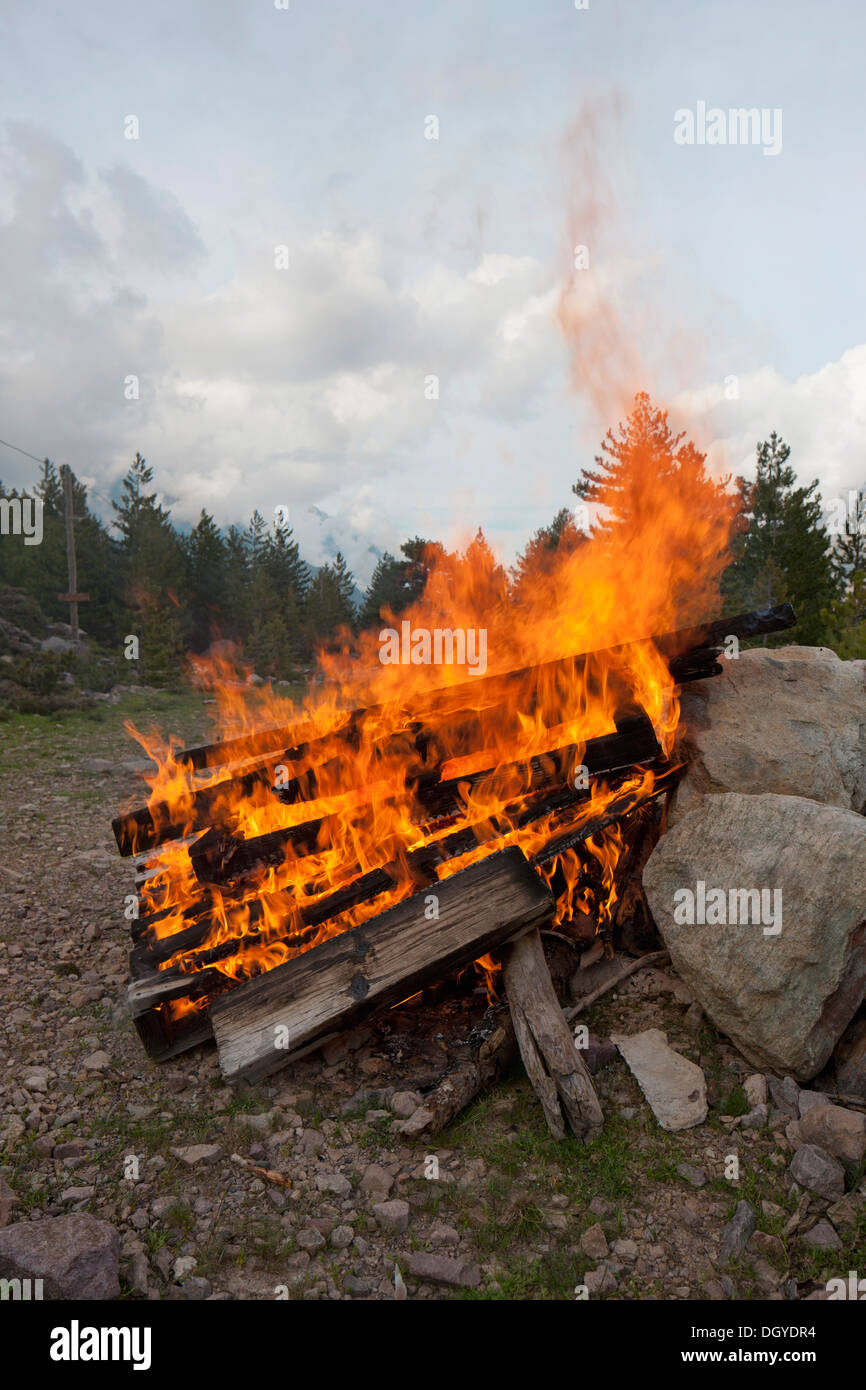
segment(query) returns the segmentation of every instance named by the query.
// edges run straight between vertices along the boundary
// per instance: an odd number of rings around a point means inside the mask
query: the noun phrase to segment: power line
[[[8,442],[4,440],[0,439],[0,444],[17,452],[41,464],[45,462],[46,456],[38,457],[28,451]]]

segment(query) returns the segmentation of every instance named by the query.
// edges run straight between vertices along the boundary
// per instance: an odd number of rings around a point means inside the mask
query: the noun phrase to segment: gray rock
[[[604,1231],[600,1224],[595,1224],[587,1229],[580,1237],[580,1245],[583,1252],[588,1258],[598,1261],[607,1257],[609,1253],[609,1246]]]
[[[194,1166],[198,1164],[212,1164],[222,1157],[224,1152],[221,1146],[214,1144],[198,1144],[200,1145],[184,1146],[169,1149],[172,1156],[189,1166]]]
[[[44,1297],[48,1299],[87,1300],[115,1299],[119,1297],[119,1236],[114,1227],[84,1212],[17,1223],[0,1230],[0,1279],[42,1279]]]
[[[408,1119],[421,1104],[421,1096],[415,1092],[405,1090],[396,1092],[391,1099],[390,1107],[394,1115],[401,1119]]]
[[[83,1059],[82,1065],[89,1070],[98,1071],[106,1070],[111,1064],[111,1057],[103,1050],[97,1050]]]
[[[633,1035],[612,1034],[612,1038],[638,1082],[658,1122],[665,1130],[676,1131],[702,1123],[707,1114],[706,1082],[701,1068],[672,1049],[661,1029],[650,1029]]]
[[[807,1111],[832,1104],[830,1097],[824,1093],[806,1090],[801,1090],[799,1097],[799,1112],[800,1116],[805,1115]]]
[[[362,1297],[370,1293],[371,1287],[370,1282],[351,1274],[347,1274],[342,1277],[342,1286],[344,1290],[353,1296]]]
[[[804,1243],[813,1249],[828,1250],[840,1250],[844,1247],[841,1239],[829,1221],[821,1219],[808,1231],[802,1237]]]
[[[708,796],[659,840],[645,868],[643,879],[649,905],[675,966],[714,1023],[756,1067],[807,1081],[822,1069],[866,991],[866,935],[859,930],[866,917],[866,818],[846,809],[819,805],[800,796],[726,794]],[[696,923],[680,921],[688,904],[684,889],[696,900],[698,883],[721,892],[725,909],[748,890],[766,890],[769,907],[776,889],[781,893],[781,923]]]
[[[705,1187],[707,1180],[707,1176],[703,1168],[688,1162],[684,1162],[677,1166],[677,1172],[681,1176],[693,1186],[697,1188]]]
[[[378,1164],[371,1164],[366,1169],[361,1179],[360,1190],[365,1193],[372,1193],[385,1196],[390,1192],[394,1182],[393,1177],[389,1174]]]
[[[330,1236],[330,1242],[332,1247],[339,1250],[347,1248],[352,1242],[354,1238],[354,1232],[352,1226],[340,1225],[333,1230]]]
[[[316,1186],[319,1191],[328,1192],[341,1197],[348,1197],[352,1191],[350,1181],[343,1175],[336,1173],[318,1173],[316,1177]]]
[[[299,1232],[295,1238],[295,1243],[299,1246],[301,1250],[311,1253],[323,1247],[325,1243],[325,1238],[320,1231],[313,1227],[309,1227]]]
[[[208,1279],[202,1276],[191,1276],[184,1280],[183,1288],[189,1301],[204,1301],[210,1298],[212,1294],[212,1284]]]
[[[861,1163],[866,1152],[866,1115],[831,1104],[824,1104],[801,1111],[799,1129],[804,1142],[817,1145],[844,1163],[856,1167]]]
[[[459,1244],[459,1234],[455,1228],[443,1222],[437,1222],[430,1231],[429,1236],[430,1243],[436,1245],[455,1245]]]
[[[482,1281],[479,1266],[467,1260],[462,1260],[439,1254],[422,1252],[415,1252],[409,1256],[409,1275],[424,1282],[451,1288],[477,1288]]]
[[[776,1111],[782,1115],[787,1115],[796,1120],[799,1114],[799,1102],[800,1088],[794,1078],[787,1076],[782,1080],[770,1074],[767,1079],[770,1096]]]
[[[682,694],[682,731],[689,759],[688,770],[678,789],[671,821],[693,809],[703,794],[730,791],[756,795],[771,793],[796,796],[859,812],[866,801],[866,700],[862,662],[842,661],[829,649],[792,646],[783,648],[747,650],[732,660],[722,659],[723,674],[719,679],[687,685]]]
[[[754,1108],[767,1105],[769,1097],[767,1080],[763,1074],[758,1072],[746,1077],[743,1083],[743,1089],[750,1107]]]
[[[726,1263],[743,1255],[755,1229],[756,1220],[754,1211],[748,1202],[741,1200],[738,1204],[733,1217],[723,1230],[719,1250],[719,1263]]]
[[[747,1129],[756,1129],[761,1128],[768,1123],[769,1115],[769,1107],[765,1104],[761,1104],[756,1106],[741,1118],[741,1127]]]
[[[616,1278],[610,1268],[605,1264],[601,1264],[596,1269],[586,1271],[583,1277],[583,1281],[590,1296],[594,1296],[614,1291],[617,1286]]]
[[[400,1233],[408,1231],[410,1211],[408,1203],[402,1200],[392,1200],[374,1204],[371,1210],[381,1228]]]
[[[810,1143],[804,1143],[797,1150],[790,1165],[790,1173],[797,1183],[802,1187],[829,1201],[837,1201],[843,1196],[845,1185],[845,1173],[843,1167],[836,1159],[819,1147]]]

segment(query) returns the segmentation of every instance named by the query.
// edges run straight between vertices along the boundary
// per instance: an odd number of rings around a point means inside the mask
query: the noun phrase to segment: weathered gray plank
[[[328,1035],[347,1030],[373,1013],[415,993],[426,984],[445,977],[489,951],[552,919],[555,901],[518,848],[514,847],[489,857],[353,929],[235,989],[211,1004],[210,1015],[225,1077],[256,1080],[275,1071]],[[424,913],[431,892],[438,898],[438,919],[430,920]]]

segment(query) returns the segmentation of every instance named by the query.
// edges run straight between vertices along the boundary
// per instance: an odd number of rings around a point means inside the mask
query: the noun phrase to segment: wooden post
[[[78,644],[78,602],[76,597],[71,597],[77,594],[77,569],[75,551],[72,474],[69,466],[64,464],[61,468],[63,481],[68,582],[71,639],[77,651]]]

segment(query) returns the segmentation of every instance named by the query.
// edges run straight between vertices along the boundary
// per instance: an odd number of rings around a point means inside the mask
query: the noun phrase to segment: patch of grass
[[[737,1084],[724,1098],[720,1099],[718,1110],[719,1114],[730,1116],[741,1116],[747,1114],[751,1108],[742,1085]]]

